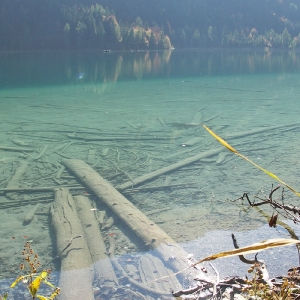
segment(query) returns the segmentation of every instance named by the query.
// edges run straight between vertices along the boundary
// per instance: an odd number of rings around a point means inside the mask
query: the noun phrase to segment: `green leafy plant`
[[[259,264],[254,264],[248,269],[248,273],[252,274],[252,278],[246,280],[246,286],[242,290],[243,296],[249,296],[255,299],[276,300],[291,300],[298,299],[299,295],[297,285],[299,282],[299,269],[295,268],[289,270],[288,275],[282,277],[281,282],[279,282],[270,286],[270,284],[265,282],[261,273]]]
[[[8,296],[8,293],[5,293],[2,297],[0,294],[0,300],[6,300]]]
[[[23,249],[22,253],[24,262],[20,264],[20,269],[23,270],[29,269],[28,271],[29,273],[24,275],[20,275],[11,285],[10,287],[13,288],[21,281],[26,285],[29,292],[33,300],[37,298],[43,300],[53,300],[59,294],[60,290],[59,288],[54,286],[48,281],[51,270],[44,270],[39,274],[37,274],[37,270],[41,265],[38,259],[38,254],[34,253],[30,243],[26,242]],[[46,284],[53,289],[53,293],[48,297],[37,294],[40,287],[42,283]],[[4,295],[4,299],[6,299]]]

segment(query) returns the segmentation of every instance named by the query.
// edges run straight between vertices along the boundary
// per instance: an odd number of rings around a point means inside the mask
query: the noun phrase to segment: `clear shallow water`
[[[205,151],[219,147],[218,143],[202,128],[203,123],[225,138],[235,133],[277,125],[284,127],[252,135],[228,140],[234,147],[299,190],[298,148],[299,140],[299,98],[300,66],[298,53],[278,52],[216,51],[141,52],[135,53],[70,53],[27,53],[1,54],[0,96],[1,144],[5,146],[15,146],[14,139],[20,139],[39,151],[47,145],[46,153],[42,160],[32,161],[21,182],[21,186],[55,186],[53,178],[60,161],[65,157],[76,158],[88,161],[105,178],[115,186]],[[218,156],[213,156],[160,176],[140,186],[138,191],[124,192],[125,196],[145,214],[159,208],[168,209],[148,216],[198,259],[213,252],[231,249],[230,232],[237,232],[239,243],[244,245],[267,238],[283,236],[283,231],[267,230],[263,226],[267,221],[255,211],[249,210],[244,211],[229,200],[238,199],[246,190],[252,197],[262,188],[268,195],[273,180],[246,162],[228,152],[224,162],[217,165]],[[22,204],[33,195],[21,194],[22,203],[12,205],[4,194],[0,195],[0,201],[5,204],[1,209],[1,247],[2,283],[17,274],[24,237],[33,241],[33,247],[40,255],[44,263],[56,255],[55,238],[48,209],[54,195],[47,194],[49,201],[42,204],[39,213],[29,225],[23,226],[22,219],[31,206]],[[136,237],[129,233],[113,214],[107,213],[115,218],[115,226],[104,232],[117,235],[117,254],[121,262],[126,255],[139,255],[147,250]],[[2,150],[0,154],[1,172],[1,187],[5,187],[19,161],[24,159],[16,152]],[[280,250],[268,263],[272,275],[285,272],[287,265],[297,264],[297,256]],[[220,263],[221,275],[231,275],[232,268],[236,267],[235,274],[243,275],[247,267],[240,264],[237,259]],[[74,132],[78,136],[92,137],[96,135],[107,139],[103,141],[85,141],[72,139]],[[74,142],[60,154],[53,152],[56,147],[69,142]],[[59,183],[75,183],[66,172]],[[286,192],[286,199],[296,204],[298,200],[292,193]],[[202,138],[192,146],[187,146],[190,140],[198,137]],[[90,148],[96,150],[93,157],[88,156]],[[168,186],[164,188],[143,189],[158,186]],[[59,270],[59,262],[51,267]],[[278,256],[285,256],[279,264]],[[224,230],[222,234],[215,230]]]

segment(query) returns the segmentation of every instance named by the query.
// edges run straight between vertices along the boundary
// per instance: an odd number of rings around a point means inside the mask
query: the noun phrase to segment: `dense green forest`
[[[191,47],[260,47],[291,48],[300,47],[300,9],[295,2],[284,0],[188,0],[182,1],[176,0],[103,0],[0,0],[0,50],[77,49],[101,49],[126,50],[184,48]]]

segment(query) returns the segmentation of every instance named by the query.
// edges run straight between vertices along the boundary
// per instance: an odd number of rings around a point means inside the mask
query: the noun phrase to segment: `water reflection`
[[[70,84],[114,82],[122,80],[139,80],[147,78],[178,76],[207,76],[227,74],[236,74],[282,72],[294,72],[299,71],[300,67],[299,53],[295,51],[283,52],[274,52],[267,49],[254,52],[229,50],[225,51],[214,50],[208,51],[195,50],[183,51],[161,51],[98,53],[100,52],[76,52],[38,53],[2,53],[0,57],[0,87],[20,87],[36,85]]]

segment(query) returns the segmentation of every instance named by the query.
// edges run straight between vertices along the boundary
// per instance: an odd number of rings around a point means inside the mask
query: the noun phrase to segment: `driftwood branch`
[[[253,264],[257,262],[257,260],[256,259],[252,260],[250,260],[246,259],[243,255],[239,255],[239,259],[243,262],[247,264]],[[239,247],[237,243],[237,241],[234,235],[234,234],[231,235],[233,242],[234,248],[236,249],[240,248]]]
[[[286,218],[290,219],[295,223],[300,223],[300,208],[297,207],[293,205],[288,205],[284,204],[284,188],[282,188],[281,194],[275,201],[274,196],[275,192],[280,190],[281,186],[276,186],[278,187],[273,188],[273,184],[270,192],[268,196],[264,195],[264,197],[262,198],[257,196],[257,195],[253,198],[261,200],[260,201],[260,202],[251,201],[248,195],[248,193],[244,193],[241,197],[233,201],[241,200],[242,201],[247,200],[248,203],[250,207],[252,207],[256,208],[256,207],[268,204],[269,205],[277,212]],[[274,217],[269,219],[269,223],[270,227],[276,227],[277,216]]]

